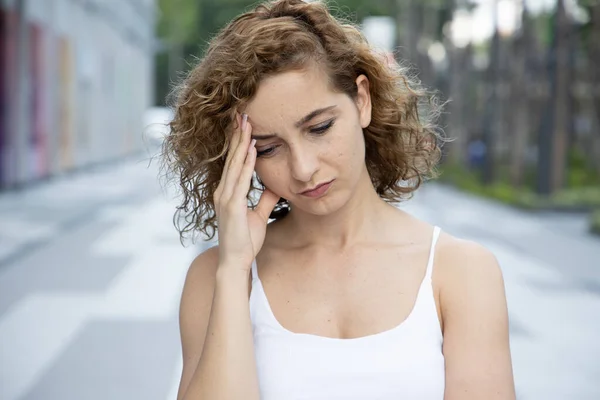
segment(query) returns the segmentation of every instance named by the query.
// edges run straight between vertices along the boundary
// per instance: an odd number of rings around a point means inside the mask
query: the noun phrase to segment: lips
[[[311,197],[319,197],[325,194],[326,193],[333,182],[333,180],[320,184],[313,188],[302,192],[300,194],[304,196]]]

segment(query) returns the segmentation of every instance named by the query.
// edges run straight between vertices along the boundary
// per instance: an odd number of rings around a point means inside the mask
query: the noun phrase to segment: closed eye
[[[267,156],[272,155],[275,150],[277,146],[273,146],[260,150],[257,149],[257,157],[263,157]]]
[[[334,125],[336,119],[332,119],[320,125],[318,125],[310,129],[309,132],[313,134],[320,135],[324,134],[328,130]],[[257,157],[268,157],[273,155],[279,146],[280,145],[275,145],[262,149],[257,149]]]
[[[318,134],[322,134],[332,127],[335,121],[334,119],[333,119],[329,121],[323,124],[322,124],[310,129],[310,132],[313,133]]]

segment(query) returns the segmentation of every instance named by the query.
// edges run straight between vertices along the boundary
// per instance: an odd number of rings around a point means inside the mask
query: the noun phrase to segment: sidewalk
[[[45,181],[25,189],[0,192],[0,268],[14,262],[20,257],[38,248],[66,231],[85,224],[98,217],[108,208],[114,210],[121,206],[140,202],[147,198],[155,196],[161,190],[155,160],[150,167],[148,157],[141,156],[113,164],[109,164]]]
[[[486,238],[503,243],[517,253],[529,254],[551,266],[563,276],[564,282],[579,290],[583,288],[591,292],[600,293],[600,237],[589,232],[586,215],[580,213],[532,212],[521,210],[499,203],[468,194],[449,186],[436,184],[427,186],[418,195],[417,203],[428,208],[432,214],[431,217],[445,226],[455,226],[477,237]]]
[[[172,221],[176,202],[162,190],[157,179],[158,170],[154,164],[148,169],[146,161],[130,161],[39,186],[26,191],[9,193],[0,199],[0,213],[2,234],[14,239],[13,256],[0,267],[0,343],[7,344],[0,347],[0,396],[1,400],[70,399],[133,399],[156,400],[174,399],[181,368],[179,336],[177,319],[179,302],[184,278],[191,261],[202,249],[201,245],[182,247]],[[10,225],[4,221],[5,216],[11,219]],[[15,227],[21,235],[15,236]]]

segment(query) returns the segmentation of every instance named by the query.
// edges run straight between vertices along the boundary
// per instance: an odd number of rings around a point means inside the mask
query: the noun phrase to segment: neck
[[[341,249],[347,248],[356,243],[375,236],[386,213],[390,211],[390,206],[378,196],[365,169],[357,186],[354,190],[354,195],[339,209],[332,213],[322,216],[307,213],[293,207],[287,218],[293,227],[294,237],[303,239],[297,244],[304,246],[319,245]]]

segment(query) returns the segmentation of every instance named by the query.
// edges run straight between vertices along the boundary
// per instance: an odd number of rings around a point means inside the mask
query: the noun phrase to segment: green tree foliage
[[[165,104],[165,100],[173,84],[177,83],[183,73],[193,65],[196,58],[201,57],[210,39],[224,26],[238,15],[253,8],[262,1],[238,0],[159,0],[160,16],[157,26],[157,35],[162,45],[162,50],[156,55],[156,104]],[[364,17],[372,15],[393,15],[398,0],[331,0],[327,2],[336,16],[344,18],[353,22],[360,22]],[[439,0],[425,0],[429,1],[441,1]]]
[[[185,43],[193,39],[196,34],[199,16],[204,2],[201,0],[159,0],[160,17],[157,26],[157,35],[166,46],[177,43]]]
[[[238,0],[159,0],[161,15],[157,29],[158,36],[164,41],[170,43],[183,43],[188,47],[200,46],[201,48],[226,24],[238,15],[258,5],[262,1]],[[327,2],[335,15],[357,22],[368,16],[375,15],[393,15],[397,7],[398,0],[328,0]],[[429,3],[443,0],[422,0]]]

